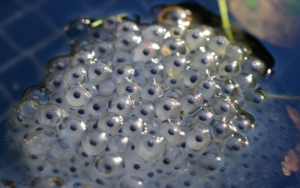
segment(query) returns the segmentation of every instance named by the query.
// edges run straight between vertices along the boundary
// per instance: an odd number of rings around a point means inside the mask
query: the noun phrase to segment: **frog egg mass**
[[[10,146],[18,150],[21,156],[19,163],[20,180],[23,186],[33,188],[56,187],[90,188],[94,187],[137,188],[159,188],[195,187],[214,188],[263,187],[264,183],[261,177],[274,175],[274,169],[260,168],[259,165],[273,166],[268,161],[272,154],[265,154],[262,145],[266,143],[264,135],[268,123],[259,114],[266,109],[264,91],[258,89],[262,80],[270,74],[271,70],[267,63],[250,53],[250,49],[239,43],[230,42],[220,31],[200,22],[192,22],[192,12],[186,9],[177,7],[166,7],[158,17],[158,21],[151,25],[139,24],[116,15],[105,18],[99,26],[83,25],[88,28],[85,37],[77,40],[71,45],[71,54],[53,58],[48,63],[46,69],[47,75],[41,84],[26,90],[23,98],[16,107],[10,121],[7,134]]]

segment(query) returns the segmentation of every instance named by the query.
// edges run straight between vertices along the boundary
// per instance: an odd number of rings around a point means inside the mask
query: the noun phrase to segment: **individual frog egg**
[[[246,74],[242,73],[238,75],[234,78],[233,79],[238,85],[240,90],[244,91],[251,90],[249,89],[255,88],[255,87],[257,83],[256,79],[251,75],[253,74]]]
[[[65,112],[60,106],[52,104],[46,104],[41,106],[40,106],[37,112],[36,118],[36,122],[39,124],[53,126],[55,127],[56,126],[60,123],[65,116],[66,115]]]
[[[217,81],[207,75],[202,75],[202,76],[199,80],[199,84],[197,89],[198,93],[201,93],[205,100],[209,100],[210,99],[216,95],[219,94],[220,90],[220,86],[214,81]]]
[[[13,117],[13,122],[16,122],[33,123],[37,113],[40,106],[40,103],[36,101],[32,100],[24,99],[18,104],[14,110]],[[40,111],[39,113],[41,113]]]
[[[93,50],[93,46],[95,43],[95,41],[91,39],[79,39],[75,40],[75,41],[71,43],[71,51],[72,53],[76,53],[82,51],[88,52]],[[89,32],[88,34],[90,34]]]
[[[63,55],[65,56],[61,56],[55,57],[49,60],[46,66],[46,69],[47,73],[62,72],[63,72],[67,69],[69,68],[69,64],[71,57],[70,55]]]
[[[213,99],[211,105],[212,112],[218,117],[224,117],[230,120],[231,119],[237,115],[240,111],[239,107],[228,98],[226,98],[222,96],[218,96]]]
[[[87,79],[86,71],[84,67],[80,66],[75,66],[71,68],[64,74],[64,79],[69,86],[71,86],[76,83],[81,83],[81,84],[85,82]]]
[[[47,88],[42,87],[38,86],[32,86],[34,87],[30,87],[26,89],[23,95],[23,99],[27,99],[32,100],[39,102],[47,102],[48,100],[48,96],[49,94]]]
[[[93,65],[88,68],[88,78],[91,82],[95,84],[99,84],[100,82],[105,80],[109,78],[111,76],[112,72],[111,68],[110,67],[106,65],[101,63],[98,63]]]
[[[208,37],[212,37],[214,34],[214,29],[211,27],[210,26],[201,24],[202,25],[197,25],[199,26],[195,27],[195,29],[199,29],[204,35],[204,36],[208,38]]]
[[[107,104],[101,97],[97,96],[93,96],[90,100],[87,105],[87,109],[88,113],[90,116],[95,116],[93,117],[99,116],[103,114],[106,114],[107,112]]]
[[[241,48],[237,46],[229,44],[229,45],[226,46],[225,55],[227,58],[232,59],[239,61],[241,61],[243,57],[243,52]]]
[[[116,50],[119,50],[127,52],[131,52],[141,41],[141,37],[133,33],[125,33],[125,34],[118,38],[114,41],[114,46]]]
[[[139,118],[141,118],[144,122],[148,122],[153,120],[154,116],[154,108],[152,104],[152,102],[142,101],[141,101],[137,103],[135,108],[134,109],[134,115]]]
[[[170,98],[161,98],[154,103],[155,110],[155,114],[157,118],[161,121],[168,120],[174,121],[178,121],[180,116],[181,110],[180,102],[178,102],[178,100]]]
[[[250,114],[244,111],[241,113],[244,114],[235,119],[234,118],[232,122],[233,126],[234,126],[240,131],[244,132],[244,133],[249,131],[250,130],[254,129],[256,127],[255,118]]]
[[[190,26],[189,25],[193,18],[192,13],[190,10],[177,6],[170,6],[172,7],[167,7],[163,9],[158,17],[158,21],[161,23],[163,23],[169,25],[178,25],[182,27]]]
[[[201,74],[198,70],[191,67],[188,67],[185,71],[181,78],[181,85],[182,83],[181,89],[185,91],[189,91],[193,89],[196,86],[201,75]]]
[[[184,33],[184,28],[178,27],[171,27],[167,33],[166,34],[165,38],[169,37],[176,38],[182,38]]]
[[[234,129],[230,121],[229,121],[224,118],[220,118],[222,119],[216,119],[212,120],[209,126],[210,133],[214,141],[218,143],[222,143],[223,141],[229,137]]]
[[[111,16],[109,17],[104,19],[103,22],[103,27],[108,30],[112,30],[116,28],[118,24],[122,22],[122,19],[120,17],[116,16]]]
[[[171,38],[167,38],[167,39],[163,41],[161,48],[161,51],[160,51],[162,55],[166,56],[170,55],[177,54],[177,53],[183,55],[186,53],[187,49],[187,47],[185,43],[182,39]]]
[[[180,78],[176,78],[168,76],[167,75],[162,84],[162,85],[167,88],[170,87],[173,89],[180,89],[180,86],[182,86],[180,81]]]
[[[110,34],[111,33],[102,27],[93,27],[92,29],[91,27],[88,33],[89,37],[90,36],[98,42],[101,42],[107,40]],[[88,47],[88,51],[90,51],[94,48],[93,47],[91,43]]]
[[[108,104],[108,111],[117,115],[124,116],[130,115],[132,113],[134,105],[134,101],[131,100],[130,97],[129,97],[125,95],[120,95],[122,96],[118,96],[110,100]]]
[[[198,124],[189,131],[186,137],[186,144],[189,149],[196,151],[200,151],[207,148],[207,147],[211,142],[209,131],[206,125],[202,124]]]
[[[198,112],[196,117],[195,115],[196,121],[198,121],[202,124],[208,125],[212,120],[214,117],[213,113],[211,111],[208,107],[202,107],[200,111],[199,110],[199,114]]]
[[[218,74],[223,77],[232,77],[237,76],[240,72],[240,62],[237,61],[232,59],[227,59],[225,60],[219,64],[218,70]]]
[[[80,143],[84,152],[88,155],[94,156],[100,153],[105,150],[108,138],[107,134],[105,133],[104,132],[91,130],[92,131],[86,131],[83,135]]]
[[[56,73],[52,75],[48,78],[45,79],[47,79],[46,84],[47,89],[49,89],[49,90],[54,92],[58,92],[66,90],[66,89],[68,86],[62,74],[58,73]]]
[[[226,37],[222,36],[216,36],[212,38],[207,42],[207,47],[218,55],[220,56],[224,56],[225,54],[226,47],[229,43],[229,42]]]
[[[254,92],[250,90],[250,91],[245,92],[244,95],[245,101],[250,105],[255,105],[255,107],[263,107],[266,97],[266,95],[262,92],[264,91],[258,90],[254,91]]]
[[[96,43],[94,47],[95,55],[95,57],[106,58],[110,58],[114,51],[115,51],[114,46],[112,42],[102,42],[100,43]]]
[[[24,140],[25,142],[25,147],[24,145],[25,152],[27,155],[31,155],[33,159],[34,158],[37,158],[37,155],[41,155],[45,154],[55,138],[55,135],[50,129],[39,127],[30,131]]]
[[[146,83],[146,84],[142,86],[142,88],[141,99],[147,101],[153,102],[157,99],[161,97],[162,93],[162,90],[160,86],[154,81],[152,82]]]
[[[65,188],[65,184],[63,180],[59,177],[45,176],[40,176],[38,177],[37,177],[30,182],[30,188],[35,188],[48,187]]]
[[[48,155],[54,162],[61,161],[61,162],[65,161],[69,161],[76,153],[76,149],[73,143],[69,139],[65,138],[58,138],[52,145],[48,151]]]
[[[146,131],[145,124],[144,125],[143,120],[140,118],[134,117],[129,117],[124,120],[124,124],[122,126],[122,131],[125,135],[129,137],[134,138],[143,134],[145,134],[145,129]]]
[[[142,85],[146,83],[146,79],[144,73],[144,65],[142,66],[136,66],[134,67],[134,71],[132,79],[132,81],[140,85]]]
[[[206,37],[203,32],[199,29],[193,29],[185,31],[184,38],[186,43],[189,48],[189,50],[196,50],[201,46],[205,46],[207,41]]]
[[[122,51],[116,51],[114,55],[113,54],[112,63],[114,65],[118,65],[122,64],[124,65],[128,65],[132,64],[132,59],[130,58],[132,58],[130,53]]]
[[[98,89],[99,85],[95,85],[95,84],[89,81],[88,81],[83,84],[83,85],[88,92],[90,92],[91,95],[97,95],[98,93]]]
[[[164,122],[160,124],[158,129],[157,132],[160,136],[164,137],[168,144],[169,145],[176,146],[184,142],[185,140],[185,133],[176,127],[170,122]]]
[[[154,79],[159,82],[162,82],[165,77],[165,69],[163,65],[159,63],[158,63],[156,59],[152,59],[152,60],[146,63],[144,67],[144,72],[146,80],[147,79],[153,80]]]
[[[159,167],[156,171],[156,173],[160,174],[164,169],[166,170],[170,170],[170,167],[173,167],[177,165],[176,163],[178,162],[182,162],[182,154],[180,150],[177,149],[179,148],[173,147],[167,147],[165,153],[164,152],[163,156],[159,157],[159,162],[157,166],[158,167]],[[152,176],[151,175],[151,173],[149,174],[148,172],[148,177]],[[167,173],[167,175],[172,175],[169,173]]]
[[[161,26],[159,25],[152,25],[147,27],[143,30],[141,35],[143,40],[150,41],[154,42],[158,44],[161,44],[165,37],[167,30]]]
[[[178,90],[174,89],[168,89],[170,90],[166,90],[163,94],[163,97],[167,98],[171,98],[179,100],[181,98],[182,94],[183,93]]]
[[[184,71],[185,71],[187,66],[187,62],[185,58],[185,56],[172,55],[163,62],[164,67],[166,72],[168,75],[169,76],[173,78],[177,78],[182,75]]]
[[[113,134],[117,133],[120,129],[122,124],[123,124],[123,118],[120,116],[114,116],[108,115],[110,116],[102,116],[102,117],[98,119],[98,128],[99,128],[105,132],[109,134]]]
[[[159,51],[158,51],[160,47],[157,43],[154,43],[150,41],[143,41],[135,47],[131,54],[133,63],[139,63],[143,64],[149,61],[158,57],[159,53]]]
[[[71,141],[76,142],[81,139],[82,136],[85,131],[87,126],[85,120],[79,116],[75,115],[71,115],[63,119],[62,123],[58,126],[58,132],[62,138],[67,138]]]
[[[140,98],[141,96],[141,91],[142,91],[140,86],[137,84],[133,82],[126,81],[122,83],[118,86],[117,90],[119,95],[125,95],[129,96],[134,100],[136,100]]]
[[[224,161],[222,158],[220,153],[214,148],[210,148],[208,149],[202,153],[202,154],[199,158],[197,162],[200,167],[205,170],[211,173],[218,172],[219,172],[219,169]]]
[[[164,153],[166,149],[167,145],[165,139],[162,137],[155,136],[151,135],[143,135],[141,136],[140,136],[138,141],[136,143],[136,150],[137,152],[143,159],[148,160],[155,160],[155,158]]]
[[[128,174],[127,174],[123,176],[119,179],[118,180],[116,186],[116,188],[127,188],[125,187],[132,188],[130,187],[135,188],[145,188],[145,181],[141,178],[139,176]]]
[[[134,23],[129,21],[125,21],[121,23],[117,26],[116,33],[115,33],[117,38],[118,38],[125,34],[130,33],[139,34],[139,29],[137,25],[137,24]]]
[[[204,73],[212,75],[215,73],[216,67],[216,56],[214,53],[214,52],[207,51],[204,49],[194,52],[190,57],[191,66],[197,69],[204,74]]]
[[[238,152],[240,152],[249,145],[249,142],[247,138],[243,135],[239,133],[235,132],[233,132],[226,142],[224,142],[222,147],[225,149],[226,154],[231,155],[233,155],[237,153]]]
[[[258,59],[252,58],[246,58],[241,62],[242,70],[243,72],[250,75],[250,74],[254,76],[254,77],[258,77],[263,76],[267,73],[267,67],[265,63]]]
[[[131,67],[129,67],[122,65],[117,65],[116,67],[115,65],[113,72],[112,77],[114,81],[118,84],[122,83],[125,80],[131,80],[133,75],[134,71]]]
[[[109,178],[113,177],[121,173],[122,168],[122,164],[123,160],[122,157],[109,152],[110,153],[104,153],[98,157],[96,159],[93,166],[93,170],[90,173],[90,177],[91,175],[92,179],[100,177]]]
[[[66,91],[65,96],[67,103],[72,107],[81,107],[83,106],[90,100],[91,96],[90,92],[86,90],[86,89],[83,85],[79,84],[75,84],[72,86]]]
[[[110,96],[116,91],[117,87],[116,83],[109,79],[108,79],[104,81],[99,84],[98,95],[108,97],[106,96]]]
[[[95,59],[94,60],[95,56],[95,53],[93,52],[80,51],[75,54],[71,60],[71,63],[70,61],[71,66],[79,65],[83,65],[90,64],[94,63]]]
[[[128,149],[129,145],[129,138],[125,136],[122,134],[117,134],[115,135],[114,135],[109,138],[108,145],[109,150],[115,152],[119,153],[123,153]]]
[[[238,87],[234,82],[233,80],[229,79],[223,79],[222,82],[222,84],[220,88],[221,94],[222,95],[226,97],[228,97],[232,99],[235,99],[238,95]]]
[[[180,99],[179,102],[181,106],[181,115],[190,115],[197,111],[203,104],[204,100],[204,99],[201,93],[191,92],[187,94]]]

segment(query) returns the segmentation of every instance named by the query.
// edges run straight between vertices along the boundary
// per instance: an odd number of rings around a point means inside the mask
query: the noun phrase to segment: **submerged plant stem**
[[[226,0],[218,0],[218,1],[220,12],[221,17],[222,21],[222,26],[226,33],[226,34],[230,41],[234,41],[234,38],[230,27],[230,23],[228,15],[228,10]]]

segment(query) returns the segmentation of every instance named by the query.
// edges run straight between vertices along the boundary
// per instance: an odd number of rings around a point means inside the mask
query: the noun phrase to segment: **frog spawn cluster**
[[[119,188],[130,187],[194,187],[201,185],[207,188],[221,185],[230,175],[226,173],[237,164],[236,159],[248,150],[248,145],[257,129],[254,117],[243,109],[241,102],[253,103],[258,108],[262,105],[264,97],[262,93],[255,90],[258,86],[258,80],[267,75],[267,67],[263,62],[249,55],[243,46],[231,44],[224,36],[215,34],[214,29],[204,25],[194,25],[188,28],[175,24],[140,25],[113,16],[105,19],[101,26],[89,28],[87,39],[80,39],[73,44],[71,55],[61,56],[51,59],[47,65],[47,76],[40,86],[30,88],[24,93],[24,98],[16,108],[11,121],[12,132],[10,136],[16,146],[22,150],[23,156],[22,160],[24,180],[31,187],[55,186],[60,187],[115,187]],[[229,186],[236,187],[242,182],[230,180]]]

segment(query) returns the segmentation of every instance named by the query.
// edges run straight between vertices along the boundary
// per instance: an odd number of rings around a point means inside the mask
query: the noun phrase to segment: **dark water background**
[[[53,57],[69,53],[70,40],[69,36],[65,33],[64,28],[70,21],[80,17],[86,17],[95,19],[110,15],[121,13],[139,14],[142,18],[156,5],[169,5],[181,3],[199,3],[215,14],[219,14],[219,12],[217,0],[200,0],[196,1],[180,0],[0,0],[0,127],[0,137],[4,136],[4,125],[13,108],[22,97],[23,91],[30,86],[37,85],[41,82],[45,75],[45,66],[48,60]],[[300,61],[299,45],[292,48],[281,48],[262,41],[262,45],[271,53],[275,60],[274,73],[270,82],[272,86],[272,91],[278,94],[288,94],[296,96],[300,96],[300,86],[299,81],[300,65]],[[300,109],[300,103],[297,101],[284,101],[296,109]],[[296,178],[293,176],[282,183],[284,184],[295,185]]]

